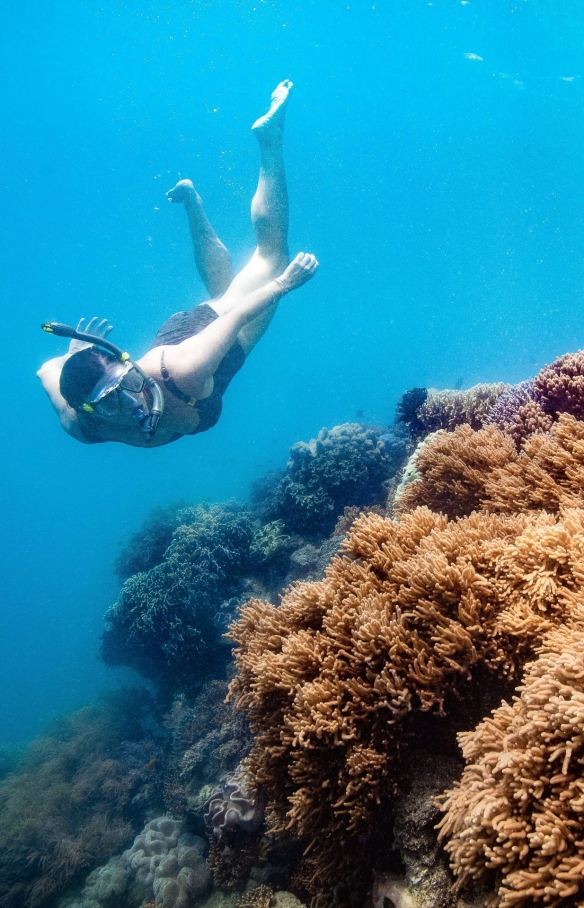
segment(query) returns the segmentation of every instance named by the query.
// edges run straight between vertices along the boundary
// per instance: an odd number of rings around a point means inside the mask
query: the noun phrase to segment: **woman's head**
[[[83,349],[71,356],[65,363],[62,370],[60,380],[60,393],[72,409],[79,410],[90,399],[93,391],[99,381],[103,379],[108,371],[117,360],[113,355],[104,350],[92,346]]]

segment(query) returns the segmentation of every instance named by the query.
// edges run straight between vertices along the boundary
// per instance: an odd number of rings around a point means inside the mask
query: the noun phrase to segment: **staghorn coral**
[[[212,790],[205,805],[206,810],[205,817],[206,823],[217,839],[222,839],[228,831],[237,827],[245,832],[250,834],[258,831],[264,822],[265,798],[253,787],[241,764],[235,770],[224,775],[217,786]]]
[[[396,509],[400,514],[422,505],[451,516],[467,514],[480,507],[494,512],[511,513],[541,510],[556,512],[562,507],[580,507],[584,505],[584,423],[562,413],[548,434],[535,435],[524,441],[518,454],[510,438],[491,425],[476,432],[463,425],[451,433],[439,433],[422,446],[414,457],[419,478],[405,486],[396,501]]]
[[[568,353],[555,360],[552,364],[546,366],[539,372],[534,381],[534,391],[536,398],[545,412],[555,417],[559,413],[569,413],[579,420],[584,419],[584,351],[579,351],[575,353]]]
[[[568,624],[554,629],[545,638],[536,661],[530,664],[512,705],[505,703],[473,731],[458,736],[467,765],[459,784],[444,794],[440,830],[460,886],[485,877],[496,878],[496,894],[491,903],[506,908],[536,905],[570,908],[584,904],[584,634],[584,604],[577,605]]]
[[[411,471],[407,481],[401,485],[395,497],[394,508],[397,513],[402,514],[419,506],[428,506],[433,510],[451,517],[466,515],[479,508],[485,496],[485,479],[495,467],[502,467],[517,459],[517,452],[511,439],[493,426],[477,431],[464,424],[451,433],[438,432],[418,447],[408,467]]]
[[[279,608],[257,600],[249,602],[231,629],[238,673],[229,690],[238,707],[247,711],[255,742],[245,766],[255,786],[267,789],[275,834],[302,836],[307,843],[308,881],[316,905],[349,904],[366,884],[368,849],[376,807],[395,794],[415,714],[444,714],[447,696],[472,680],[481,666],[502,677],[514,678],[543,635],[568,612],[584,578],[584,511],[569,511],[557,518],[550,515],[474,515],[452,521],[421,507],[397,524],[373,514],[361,517],[354,524],[340,556],[333,559],[322,582],[295,584],[284,596]]]
[[[485,418],[502,395],[509,390],[509,385],[502,383],[490,384],[480,383],[464,391],[428,389],[426,398],[417,409],[417,420],[422,429],[424,434],[443,429],[451,432],[458,426],[465,424],[474,429],[480,429],[483,425]]]
[[[226,660],[226,651],[217,646],[222,629],[214,619],[221,603],[240,593],[244,574],[248,570],[253,529],[250,511],[229,501],[224,505],[198,506],[186,509],[178,513],[179,525],[164,556],[164,561],[150,570],[130,577],[122,588],[119,600],[106,613],[101,657],[110,665],[127,664],[171,690],[193,689],[210,671]],[[196,659],[197,671],[192,670]]]
[[[126,692],[105,700],[99,705],[85,708],[53,723],[47,733],[29,746],[16,772],[0,783],[0,904],[5,908],[36,908],[63,891],[82,872],[91,869],[125,845],[132,836],[132,796],[138,792],[148,774],[145,770],[146,758],[142,773],[127,767],[117,754],[125,741],[143,739],[141,723],[149,701],[139,692]]]
[[[309,443],[299,442],[292,446],[286,471],[263,506],[267,520],[282,520],[289,531],[312,537],[323,537],[332,532],[337,518],[346,506],[364,506],[384,503],[384,484],[398,467],[400,462],[394,462],[394,445],[387,450],[382,440],[380,429],[347,423],[329,430],[325,428]]]

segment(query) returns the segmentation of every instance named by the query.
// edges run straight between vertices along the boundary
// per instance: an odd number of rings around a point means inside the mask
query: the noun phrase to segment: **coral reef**
[[[575,353],[568,353],[555,360],[552,364],[546,366],[539,372],[534,381],[534,392],[537,400],[545,412],[555,417],[559,413],[568,413],[580,420],[584,419],[584,351],[579,351]]]
[[[164,796],[167,810],[177,817],[183,817],[187,811],[201,817],[200,830],[204,830],[202,819],[206,800],[217,780],[239,763],[251,748],[251,738],[245,717],[242,713],[235,710],[232,704],[226,703],[227,683],[216,680],[207,683],[191,707],[183,694],[179,695],[164,719],[164,725],[172,734],[165,777]]]
[[[465,515],[481,507],[491,511],[509,513],[544,509],[555,513],[562,507],[584,507],[584,423],[562,413],[548,434],[534,435],[524,441],[518,454],[509,437],[492,426],[476,432],[464,425],[451,433],[439,433],[423,444],[414,455],[418,478],[404,486],[395,503],[398,513],[404,513],[418,506],[425,506],[449,516]]]
[[[104,905],[114,905],[120,902],[126,891],[130,875],[125,859],[122,854],[114,857],[105,865],[96,869],[90,873],[80,894],[75,896],[65,896],[58,901],[57,908],[100,908]]]
[[[16,772],[0,783],[0,902],[4,908],[36,908],[58,894],[82,872],[92,868],[124,846],[131,839],[136,818],[133,814],[133,798],[148,778],[146,751],[141,770],[129,769],[117,755],[124,741],[143,739],[142,720],[150,704],[143,693],[129,692],[110,698],[99,705],[83,709],[54,723],[46,734],[30,745]]]
[[[275,908],[276,904],[276,898],[275,894],[271,888],[265,885],[261,885],[243,894],[238,900],[236,904],[236,908]]]
[[[510,388],[503,393],[488,413],[483,422],[483,426],[492,425],[504,432],[512,438],[518,449],[522,442],[531,435],[544,433],[549,431],[553,423],[553,417],[544,411],[538,399],[535,389],[535,380],[531,379]]]
[[[472,680],[480,665],[501,677],[515,677],[545,632],[562,619],[583,579],[584,512],[574,510],[556,518],[550,515],[474,515],[453,521],[420,508],[397,524],[372,514],[357,519],[343,547],[343,557],[334,557],[322,582],[292,586],[278,607],[256,600],[246,605],[230,631],[237,644],[235,657],[238,673],[229,690],[239,706],[247,711],[256,743],[244,765],[257,789],[267,789],[275,833],[306,837],[316,904],[347,903],[352,893],[333,894],[348,865],[354,867],[356,887],[359,870],[366,865],[367,838],[377,806],[395,793],[414,714],[444,713],[447,696]]]
[[[474,429],[482,428],[486,416],[503,394],[508,391],[509,385],[503,383],[489,384],[480,383],[465,391],[429,389],[426,397],[417,410],[417,420],[425,434],[439,430],[453,431],[456,427],[465,424]]]
[[[418,446],[406,470],[411,469],[409,475],[399,488],[394,501],[394,509],[399,515],[420,506],[428,506],[433,510],[451,517],[467,515],[479,508],[485,497],[485,480],[490,471],[516,460],[517,454],[513,441],[499,430],[492,426],[476,431],[464,424],[451,433],[439,432]]]
[[[546,636],[536,661],[530,664],[512,705],[505,703],[473,731],[459,735],[467,766],[459,783],[445,794],[442,810],[446,813],[439,825],[461,887],[472,880],[488,877],[497,882],[495,904],[507,908],[537,905],[582,906],[584,897],[584,649],[584,604],[577,605],[568,624],[554,629]]]
[[[283,520],[289,531],[310,537],[323,537],[333,531],[336,520],[346,506],[364,506],[384,503],[384,484],[398,467],[406,449],[404,440],[400,460],[395,463],[395,438],[392,434],[391,457],[382,440],[380,429],[348,423],[330,429],[324,429],[309,443],[299,442],[292,446],[286,471],[264,507],[268,520]]]
[[[241,591],[243,577],[249,565],[253,526],[250,512],[236,503],[227,503],[222,505],[198,506],[181,510],[177,517],[179,524],[165,553],[163,562],[146,572],[134,575],[125,582],[118,601],[106,614],[101,657],[110,665],[126,664],[172,690],[192,689],[226,658],[226,652],[217,646],[222,629],[215,621],[215,614],[223,601],[235,596]]]
[[[188,908],[210,889],[212,880],[210,871],[206,864],[204,856],[206,845],[204,839],[184,831],[181,823],[168,817],[160,817],[149,822],[124,854],[127,866],[144,887],[152,887],[155,905],[167,908]]]
[[[241,763],[235,770],[224,775],[217,786],[211,792],[205,805],[206,810],[205,820],[217,839],[222,839],[229,830],[237,827],[248,833],[253,833],[259,830],[264,821],[265,800],[252,785]]]
[[[164,507],[157,507],[153,509],[137,532],[133,534],[116,559],[114,569],[121,583],[134,574],[147,571],[163,561],[164,554],[172,539],[172,535],[179,524],[179,513],[185,509],[185,502],[179,501]]]

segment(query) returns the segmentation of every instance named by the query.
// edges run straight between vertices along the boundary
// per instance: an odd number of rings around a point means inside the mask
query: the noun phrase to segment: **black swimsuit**
[[[240,343],[236,341],[221,361],[213,376],[214,384],[213,392],[209,397],[196,402],[196,410],[200,418],[199,423],[193,431],[185,434],[193,435],[206,431],[216,424],[222,412],[222,397],[235,374],[240,370],[245,360],[245,355]],[[165,321],[156,334],[150,349],[160,346],[175,345],[199,333],[219,316],[206,302],[189,310],[178,312]],[[78,419],[78,424],[86,440],[92,444],[108,440],[99,435],[97,428],[88,414],[86,419]],[[164,384],[172,394],[182,400],[186,397],[169,377]],[[182,433],[177,433],[168,443],[182,437]],[[78,413],[78,417],[83,417],[87,414]]]

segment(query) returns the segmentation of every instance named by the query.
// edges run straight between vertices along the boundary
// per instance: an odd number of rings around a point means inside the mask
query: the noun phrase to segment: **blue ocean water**
[[[411,386],[467,387],[478,381],[520,381],[563,352],[584,346],[583,278],[584,12],[576,0],[464,0],[353,2],[274,0],[176,0],[172,3],[33,0],[24,6],[5,4],[2,14],[1,168],[4,402],[0,633],[1,742],[29,739],[50,715],[79,705],[127,677],[100,664],[98,652],[103,615],[117,593],[111,567],[121,541],[136,529],[152,506],[180,498],[196,501],[246,496],[250,481],[285,461],[290,444],[364,412],[368,422],[389,423],[399,394]],[[291,251],[314,251],[322,265],[314,281],[284,301],[270,330],[228,392],[220,425],[207,434],[149,452],[113,445],[81,446],[62,432],[34,374],[43,360],[66,349],[38,329],[44,319],[76,322],[80,316],[105,315],[115,324],[114,339],[140,356],[163,319],[206,298],[194,268],[184,213],[163,195],[180,178],[193,178],[215,226],[239,266],[253,250],[248,208],[257,176],[257,150],[248,126],[265,109],[271,89],[284,77],[296,83],[286,125],[286,155],[291,207]]]

